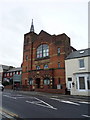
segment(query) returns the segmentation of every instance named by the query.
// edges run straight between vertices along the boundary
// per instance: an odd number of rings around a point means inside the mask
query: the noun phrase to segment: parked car
[[[1,83],[0,85],[0,91],[3,91],[4,89],[4,87]]]

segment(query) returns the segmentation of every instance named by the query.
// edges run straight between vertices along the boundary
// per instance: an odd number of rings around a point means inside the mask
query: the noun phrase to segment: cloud
[[[28,32],[29,32],[32,18],[34,19],[34,24],[35,32],[38,33],[42,30],[42,29],[51,34],[60,34],[64,32],[65,33],[71,38],[71,42],[73,46],[77,49],[87,48],[88,39],[87,36],[88,18],[88,14],[87,9],[88,11],[88,6],[87,0],[66,0],[56,0],[31,0],[1,0],[0,3],[0,49],[0,57],[1,55],[0,62],[2,64],[11,64],[15,66],[20,66],[22,62],[23,52],[23,46],[24,34]]]

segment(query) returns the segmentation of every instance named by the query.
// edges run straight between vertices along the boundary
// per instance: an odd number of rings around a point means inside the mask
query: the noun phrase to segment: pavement
[[[27,91],[15,90],[15,92],[22,93],[22,94],[36,96],[34,95],[38,96],[36,95],[41,96],[52,97],[50,96],[61,98],[68,98],[66,99],[70,98],[74,98],[72,99],[76,98],[74,99],[80,99],[90,102],[90,96],[86,96],[72,95],[67,95],[63,94],[51,93],[41,92],[31,91]],[[5,91],[12,91],[14,90],[10,90],[6,89]]]

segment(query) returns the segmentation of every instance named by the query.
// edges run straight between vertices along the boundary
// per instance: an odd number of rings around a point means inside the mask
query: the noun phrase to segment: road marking
[[[16,99],[18,98],[7,95],[3,95],[3,96],[14,99]]]
[[[76,105],[80,106],[80,104],[74,102],[61,100],[61,102],[67,103],[70,104]]]
[[[5,93],[3,94],[7,94],[11,95],[11,93]]]
[[[81,101],[78,103],[89,104],[90,104],[90,102],[85,102]]]
[[[24,95],[18,94],[15,96],[22,96]]]
[[[18,117],[18,115],[7,110],[3,108],[0,108],[0,113],[8,118]],[[13,120],[14,120],[14,119],[13,118]]]
[[[50,108],[56,110],[58,109],[56,108],[55,108],[49,104],[35,97],[34,98],[38,101],[31,101],[33,102],[29,101],[27,101],[25,102],[33,104],[38,105],[44,107]]]
[[[49,98],[55,100],[60,102],[60,99],[54,98]]]
[[[74,102],[62,100],[55,98],[51,98],[49,99],[57,100],[57,101],[66,103],[76,105],[80,106],[80,104]]]
[[[58,109],[56,108],[55,108],[49,104],[35,97],[35,99],[39,100],[40,101],[48,106],[53,109]]]
[[[51,96],[54,97],[59,97],[57,96]]]
[[[29,101],[25,101],[32,104],[38,104],[42,102],[39,101],[31,101],[33,102]]]
[[[28,98],[26,97],[20,96],[22,97],[16,97],[16,99],[21,98]]]
[[[90,116],[86,115],[82,115],[83,117],[87,117],[90,118]]]
[[[29,98],[33,99],[34,97],[27,96],[17,95],[13,96],[7,95],[3,95],[3,96],[14,99],[20,99],[25,98]]]

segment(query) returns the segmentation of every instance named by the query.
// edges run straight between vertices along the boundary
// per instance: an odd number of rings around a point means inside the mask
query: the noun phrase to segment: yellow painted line
[[[7,110],[2,108],[0,108],[0,110],[3,114],[3,112],[13,117],[18,117],[18,115]]]

